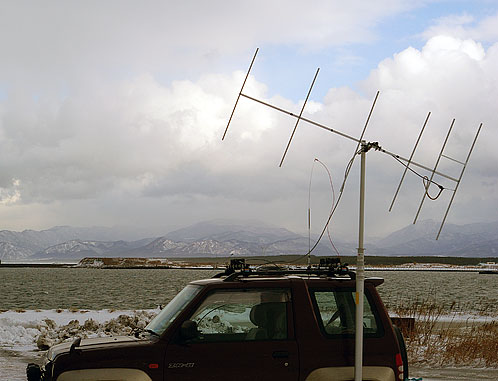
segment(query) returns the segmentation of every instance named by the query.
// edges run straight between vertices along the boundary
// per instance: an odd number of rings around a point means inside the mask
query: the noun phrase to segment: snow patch
[[[10,311],[0,312],[0,347],[18,351],[46,350],[50,346],[61,342],[68,341],[77,336],[82,338],[115,335],[128,335],[145,327],[152,318],[158,313],[159,309],[152,310],[125,311],[103,310],[94,311],[82,310],[44,310]]]

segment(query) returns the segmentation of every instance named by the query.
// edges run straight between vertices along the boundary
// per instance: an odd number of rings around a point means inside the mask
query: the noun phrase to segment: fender
[[[138,369],[118,368],[104,368],[102,369],[87,369],[67,371],[61,374],[56,381],[109,381],[113,380],[132,381],[152,381],[150,377],[144,372]]]
[[[328,367],[326,368],[322,368],[316,369],[310,373],[306,379],[306,381],[331,381],[329,380],[339,381],[354,380],[354,367]],[[395,375],[393,370],[388,367],[365,366],[363,369],[363,379],[374,381],[395,381]]]

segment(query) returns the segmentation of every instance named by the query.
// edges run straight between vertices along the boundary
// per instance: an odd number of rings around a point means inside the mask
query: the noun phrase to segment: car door
[[[264,289],[252,288],[250,289],[222,289],[214,290],[207,295],[183,326],[188,328],[188,334],[181,330],[167,347],[165,358],[165,380],[217,380],[230,379],[263,381],[268,380],[298,380],[299,364],[298,352],[293,330],[290,290],[284,288]]]

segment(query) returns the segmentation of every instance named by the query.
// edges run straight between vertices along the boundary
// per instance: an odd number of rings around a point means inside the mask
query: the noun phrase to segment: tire
[[[401,330],[397,326],[393,324],[394,331],[400,348],[401,356],[403,363],[403,374],[404,380],[407,380],[409,376],[408,365],[408,359],[406,346]]]

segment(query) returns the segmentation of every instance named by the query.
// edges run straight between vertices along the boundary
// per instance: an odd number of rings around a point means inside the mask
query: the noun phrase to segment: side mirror
[[[180,338],[184,341],[186,341],[194,339],[198,337],[199,335],[197,324],[195,321],[187,320],[182,323],[180,330]]]

